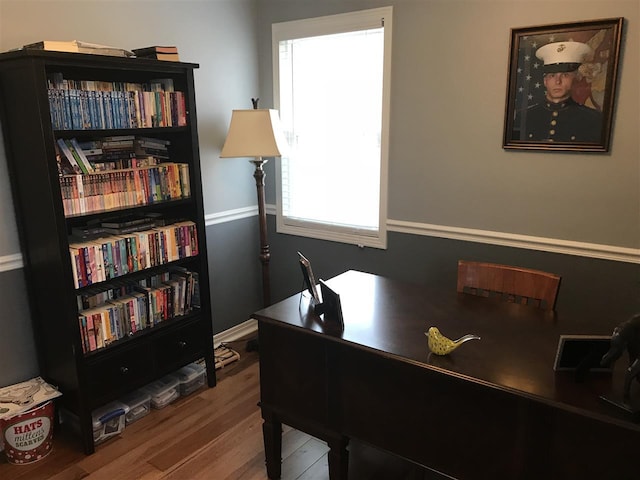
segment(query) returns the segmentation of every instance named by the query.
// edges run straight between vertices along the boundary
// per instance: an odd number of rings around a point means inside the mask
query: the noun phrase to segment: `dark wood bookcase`
[[[197,64],[95,55],[29,50],[0,53],[0,111],[31,312],[33,320],[41,377],[61,390],[62,396],[55,402],[58,407],[78,420],[83,447],[86,453],[94,452],[91,411],[98,407],[200,358],[205,358],[208,386],[216,386],[208,268],[193,72]],[[56,140],[76,138],[79,142],[120,135],[138,135],[171,141],[171,161],[189,164],[190,197],[133,207],[115,208],[83,214],[65,214],[56,155]],[[112,220],[150,213],[195,222],[197,229],[198,254],[76,289],[69,247],[72,229],[106,219]],[[76,81],[137,82],[143,83],[158,79],[171,79],[177,91],[184,92],[186,126],[103,129],[54,129],[48,95],[49,81],[53,74]],[[200,306],[187,314],[174,317],[138,331],[97,350],[83,352],[83,334],[78,320],[79,310],[77,298],[89,289],[106,288],[123,280],[134,280],[178,266],[198,273]]]

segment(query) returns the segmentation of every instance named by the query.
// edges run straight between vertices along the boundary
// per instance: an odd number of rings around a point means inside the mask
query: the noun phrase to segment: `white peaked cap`
[[[593,53],[591,47],[584,43],[571,41],[559,42],[550,43],[539,48],[536,52],[536,57],[544,62],[544,72],[559,72],[576,70],[584,61],[589,56]]]

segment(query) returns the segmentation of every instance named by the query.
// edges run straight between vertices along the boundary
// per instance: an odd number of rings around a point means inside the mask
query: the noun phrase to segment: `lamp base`
[[[249,340],[248,340],[246,344],[246,351],[248,352],[259,351],[259,342],[257,338]]]

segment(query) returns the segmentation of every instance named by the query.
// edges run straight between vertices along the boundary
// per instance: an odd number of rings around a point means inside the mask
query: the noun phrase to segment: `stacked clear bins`
[[[125,417],[129,411],[129,407],[123,403],[118,401],[114,401],[97,408],[92,412],[93,428],[93,438],[96,445],[108,439],[121,433],[125,427]]]
[[[128,425],[142,418],[150,413],[151,405],[151,398],[150,394],[142,389],[138,389],[125,396],[119,400],[128,407],[129,411],[125,416],[125,423]]]
[[[187,396],[204,386],[206,382],[206,368],[199,363],[194,362],[143,387],[130,393],[116,401],[106,404],[92,412],[94,443],[98,444],[121,433],[125,427],[149,414],[152,408],[157,409],[164,408],[181,396]]]
[[[177,378],[174,374],[169,374],[143,387],[143,390],[147,392],[150,396],[151,402],[151,406],[156,409],[160,409],[165,407],[179,397],[179,392],[178,388],[179,382]]]
[[[189,395],[205,385],[206,370],[204,366],[198,363],[191,363],[181,368],[173,374],[177,379],[179,383],[178,386],[180,396],[185,396]]]

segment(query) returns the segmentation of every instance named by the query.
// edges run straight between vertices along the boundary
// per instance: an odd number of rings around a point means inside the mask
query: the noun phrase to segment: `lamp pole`
[[[267,220],[265,204],[265,175],[264,166],[267,162],[266,158],[281,156],[288,146],[281,127],[277,111],[272,109],[258,109],[258,98],[252,98],[253,110],[233,110],[228,133],[220,155],[221,158],[230,158],[249,157],[255,166],[254,177],[257,191],[260,243],[260,252],[259,256],[262,266],[262,282],[263,302],[265,307],[271,305],[271,296],[269,268],[270,254],[268,241]]]
[[[269,265],[270,257],[270,252],[267,237],[267,223],[265,205],[265,174],[263,166],[268,161],[260,157],[256,157],[252,162],[255,166],[254,176],[257,190],[258,209],[260,240],[260,252],[259,257],[262,264],[262,278],[263,302],[265,307],[271,305]]]

